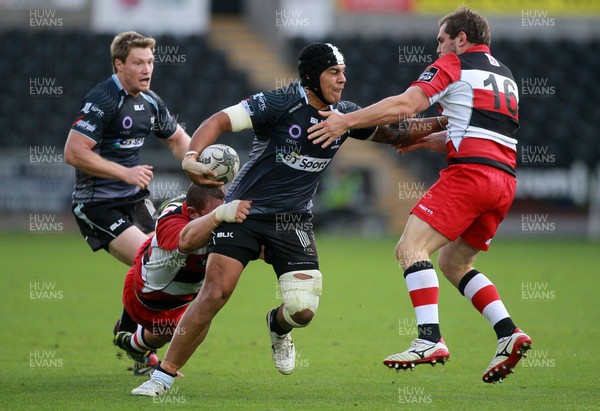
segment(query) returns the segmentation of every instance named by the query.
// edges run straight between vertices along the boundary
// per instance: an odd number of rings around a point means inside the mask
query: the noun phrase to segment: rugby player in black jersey
[[[325,149],[307,139],[307,129],[324,119],[317,111],[328,109],[346,113],[360,109],[355,103],[340,100],[346,83],[344,58],[336,47],[325,42],[307,46],[300,54],[298,67],[301,81],[273,91],[257,93],[237,104],[218,112],[202,123],[193,135],[187,155],[182,164],[185,171],[194,182],[206,185],[222,184],[207,179],[206,167],[197,161],[199,153],[225,132],[254,129],[254,139],[249,161],[244,165],[228,189],[227,201],[244,198],[253,202],[246,220],[241,224],[224,223],[213,231],[213,250],[208,261],[204,286],[196,302],[190,306],[182,318],[175,335],[161,364],[153,374],[151,379],[132,391],[134,395],[158,396],[168,391],[178,370],[184,365],[207,334],[211,321],[229,299],[246,265],[264,252],[264,260],[272,266],[279,280],[283,303],[267,313],[267,323],[272,345],[272,358],[278,371],[289,375],[295,367],[295,351],[290,332],[294,328],[305,327],[311,322],[318,306],[322,282],[311,219],[312,200],[321,176],[342,144],[348,137],[398,145],[410,135],[410,127],[388,127],[348,130],[333,144]],[[430,118],[430,132],[442,131],[444,119]]]
[[[111,54],[114,74],[99,84],[83,99],[80,110],[74,120],[65,145],[65,161],[76,168],[76,180],[73,196],[73,212],[83,236],[94,251],[105,249],[117,259],[130,266],[139,247],[154,232],[154,219],[147,207],[148,186],[153,176],[152,166],[141,163],[141,150],[146,137],[154,133],[176,158],[183,159],[191,138],[177,123],[159,96],[149,89],[153,68],[155,40],[132,31],[117,34],[111,45]]]
[[[150,89],[153,68],[155,40],[135,32],[123,32],[114,37],[110,50],[114,74],[94,87],[83,100],[79,112],[74,120],[65,145],[65,161],[76,168],[76,178],[72,201],[72,211],[82,234],[93,251],[103,249],[128,266],[133,265],[135,255],[138,249],[154,232],[153,206],[149,199],[148,186],[153,176],[152,166],[141,163],[141,149],[147,137],[154,133],[176,158],[183,159],[191,138],[177,123],[159,96]],[[125,311],[115,327],[115,333],[120,330],[135,332],[137,325]],[[137,361],[134,365],[134,373],[147,373],[153,369]]]

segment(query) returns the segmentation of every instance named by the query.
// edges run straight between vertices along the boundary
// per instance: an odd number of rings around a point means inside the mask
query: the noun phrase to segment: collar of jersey
[[[317,111],[320,111],[309,104],[308,96],[303,88],[300,83],[296,83],[296,86],[301,97],[304,98],[305,102],[307,106],[312,108]],[[327,104],[328,106],[331,110],[335,110],[338,111],[333,107],[337,104]]]
[[[305,90],[304,89],[301,85],[300,83],[296,83],[296,86],[298,90],[300,96],[303,97],[307,105],[308,103],[309,105],[308,98],[308,97]]]
[[[182,211],[182,215],[189,219],[190,218],[189,216],[187,202],[184,200],[181,207]]]
[[[120,93],[124,94],[122,95],[128,96],[135,99],[136,97],[133,96],[128,93],[127,92],[122,85],[119,80],[116,74],[114,74],[111,76]],[[140,95],[144,96],[144,93],[140,92]]]
[[[474,46],[473,46],[464,51],[464,53],[473,52],[482,52],[490,54],[491,53],[489,48],[487,45],[483,44],[479,44]]]
[[[114,74],[111,76],[116,85],[119,90],[125,92],[127,94],[124,89],[119,80],[116,74]]]

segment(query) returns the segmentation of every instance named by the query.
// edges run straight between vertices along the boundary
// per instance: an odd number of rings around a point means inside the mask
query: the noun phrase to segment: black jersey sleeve
[[[114,97],[104,82],[91,91],[84,99],[80,109],[72,125],[71,129],[80,133],[88,137],[97,142],[101,140],[104,133],[111,121],[114,115],[116,102]]]
[[[255,131],[274,123],[287,113],[294,101],[300,99],[299,94],[295,92],[292,84],[290,87],[283,88],[270,91],[257,93],[242,101],[243,105],[246,109],[251,118],[252,124]]]
[[[147,93],[154,101],[152,103],[157,111],[152,129],[157,138],[166,139],[172,136],[177,131],[177,119],[170,112],[161,98],[154,91],[150,91]]]
[[[348,136],[355,139],[364,140],[371,136],[375,131],[377,127],[368,127],[370,128],[352,129],[348,131]],[[348,113],[359,110],[362,108],[355,103],[348,101],[340,101],[335,107],[339,112],[344,113]]]

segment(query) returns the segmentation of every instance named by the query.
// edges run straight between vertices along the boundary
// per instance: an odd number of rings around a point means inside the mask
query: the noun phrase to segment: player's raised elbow
[[[64,160],[66,164],[76,167],[77,165],[77,156],[71,145],[70,146],[69,141],[65,144],[64,153]]]
[[[65,163],[77,168],[83,164],[85,156],[85,152],[91,150],[91,143],[87,141],[85,137],[79,135],[71,131],[68,136],[65,144],[64,153],[64,159]]]

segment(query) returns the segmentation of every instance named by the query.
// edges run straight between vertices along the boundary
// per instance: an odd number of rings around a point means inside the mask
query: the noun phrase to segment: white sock
[[[141,325],[138,325],[138,327],[131,339],[131,346],[138,351],[142,353],[143,353],[149,350],[152,350],[153,348],[148,346],[145,342],[143,338],[144,329],[143,329]]]
[[[168,389],[170,389],[174,381],[174,377],[171,376],[159,370],[155,370],[152,374],[151,379],[155,381],[158,381],[165,385]]]

